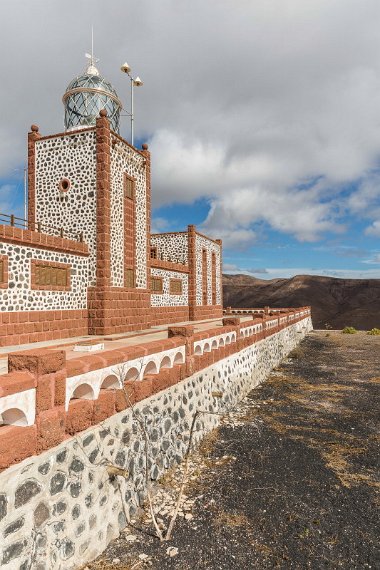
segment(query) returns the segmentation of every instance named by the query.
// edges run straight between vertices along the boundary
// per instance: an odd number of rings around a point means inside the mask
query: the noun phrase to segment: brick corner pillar
[[[36,412],[37,440],[37,454],[56,445],[63,441],[65,437],[66,419],[65,407],[67,370],[66,369],[66,351],[50,351],[42,349],[9,354],[9,371],[28,371],[36,378]]]
[[[185,346],[185,358],[186,376],[191,376],[194,370],[194,325],[186,325],[184,326],[174,326],[168,328],[168,338],[179,336],[184,338]]]
[[[222,241],[221,239],[217,239],[215,240],[218,245],[219,245],[220,265],[219,271],[220,285],[220,304],[223,311],[223,254]]]
[[[111,222],[110,218],[111,204],[111,137],[110,124],[107,118],[107,112],[103,109],[96,121],[96,129],[95,133],[96,141],[96,285],[89,289],[88,297],[89,313],[89,334],[103,334],[106,326],[106,316],[107,290],[111,284]]]
[[[146,240],[147,244],[146,259],[146,269],[147,273],[146,277],[147,281],[147,289],[150,290],[150,257],[151,235],[151,155],[148,149],[148,144],[143,143],[141,153],[145,156],[146,188]]]
[[[188,255],[189,277],[188,297],[189,311],[189,321],[196,320],[196,310],[197,300],[196,296],[197,288],[196,257],[196,229],[195,225],[188,225]]]
[[[111,222],[110,218],[111,198],[111,147],[110,124],[105,110],[100,110],[100,117],[96,119],[96,218],[97,248],[96,287],[99,288],[110,286],[111,274],[110,244]]]
[[[36,145],[36,141],[40,139],[39,127],[36,125],[32,125],[31,130],[28,134],[28,170],[27,174],[28,194],[28,230],[35,230],[36,218]]]

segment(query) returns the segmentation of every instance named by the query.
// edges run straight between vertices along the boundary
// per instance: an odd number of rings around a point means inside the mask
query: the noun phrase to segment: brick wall
[[[19,345],[36,342],[61,339],[78,336],[83,336],[88,334],[88,310],[78,310],[32,311],[0,312],[0,346],[4,347],[6,346]]]

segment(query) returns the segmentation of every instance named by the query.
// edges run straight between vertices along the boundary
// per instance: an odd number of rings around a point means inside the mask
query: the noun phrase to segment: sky
[[[265,279],[311,274],[350,278],[380,278],[380,1],[372,0],[64,0],[0,0],[1,35],[0,132],[0,212],[23,214],[23,171],[26,159],[26,134],[33,122],[43,135],[63,131],[62,96],[70,80],[86,69],[85,53],[91,49],[91,24],[94,28],[95,52],[101,74],[113,83],[127,111],[130,105],[128,80],[119,67],[126,60],[145,85],[135,90],[135,144],[148,143],[152,156],[153,231],[176,231],[193,222],[203,232],[223,239],[225,272],[246,273]],[[128,117],[122,117],[121,135],[130,140]]]

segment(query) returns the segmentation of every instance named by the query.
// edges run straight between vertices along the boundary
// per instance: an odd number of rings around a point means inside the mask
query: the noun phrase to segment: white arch
[[[32,425],[35,423],[36,405],[36,391],[34,388],[21,392],[17,392],[13,394],[6,396],[0,398],[0,419],[2,418],[3,423],[10,425]],[[12,423],[15,421],[23,421],[21,414],[25,417],[27,423]],[[11,410],[17,410],[18,412],[14,412],[10,413]]]
[[[169,356],[165,356],[161,361],[160,365],[160,369],[170,368],[172,367],[172,363],[170,358]]]
[[[219,347],[223,347],[225,346],[225,342],[222,336],[219,341]]]
[[[6,425],[23,426],[27,426],[28,424],[27,418],[25,413],[21,409],[17,408],[10,408],[0,413],[0,418],[2,419],[2,423]]]
[[[175,355],[173,362],[173,364],[183,364],[185,360],[182,352],[177,352]]]
[[[155,361],[151,361],[147,363],[144,370],[144,376],[147,375],[152,375],[158,374],[158,367]]]
[[[100,388],[101,389],[116,389],[120,388],[120,383],[116,375],[112,374],[111,375],[107,375],[102,381]]]
[[[230,336],[228,334],[226,337],[226,344],[230,344],[231,342]]]
[[[205,344],[204,342],[204,347],[202,348],[204,348],[203,352],[211,352],[211,347],[209,343],[207,341]]]
[[[70,399],[82,399],[91,400],[95,399],[95,395],[93,387],[90,384],[86,383],[82,383],[77,386],[74,390],[72,394]]]
[[[132,368],[129,368],[125,376],[124,381],[132,380],[136,380],[139,379],[140,374],[139,370],[135,367],[130,367]]]
[[[218,343],[216,339],[215,338],[212,342],[211,349],[214,350],[218,348]]]
[[[203,353],[201,345],[197,344],[194,348],[194,354],[197,355],[202,355]]]

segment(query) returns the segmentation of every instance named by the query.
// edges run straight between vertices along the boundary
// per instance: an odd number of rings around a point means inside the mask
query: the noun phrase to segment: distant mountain
[[[325,328],[326,323],[335,329],[340,329],[346,326],[353,326],[358,329],[368,330],[374,327],[380,328],[380,279],[345,279],[317,276],[301,275],[288,279],[282,279],[264,280],[244,275],[223,275],[224,307],[248,308],[269,306],[274,308],[285,307],[295,307],[311,305],[314,328]]]

